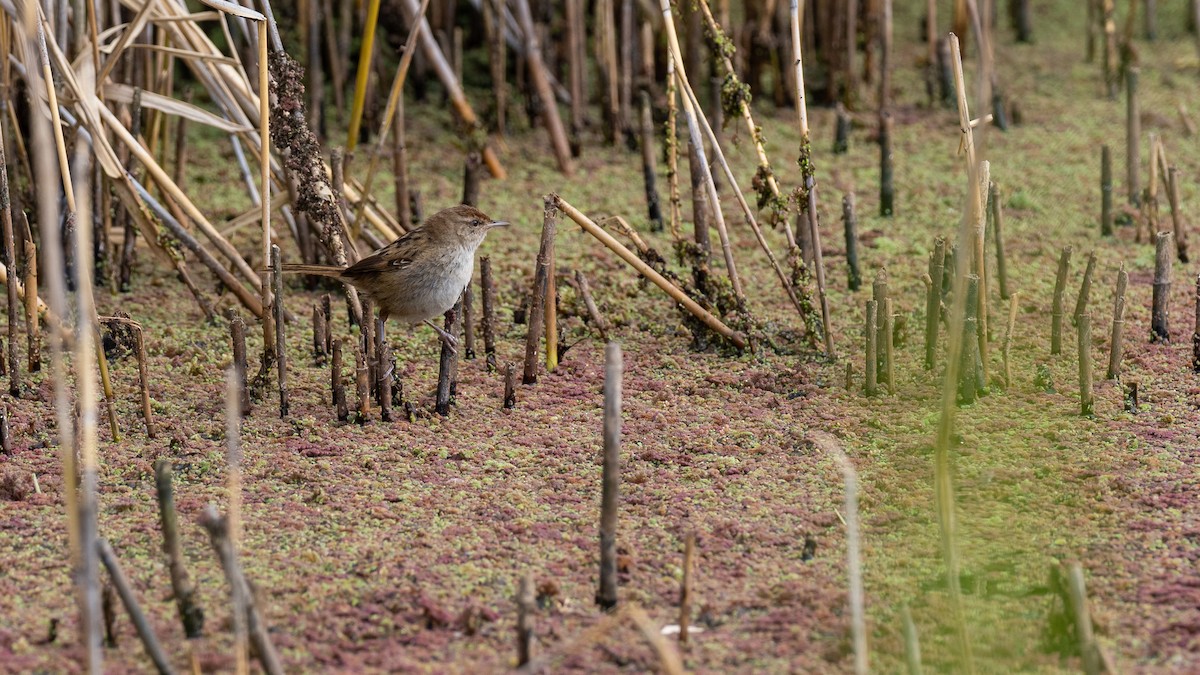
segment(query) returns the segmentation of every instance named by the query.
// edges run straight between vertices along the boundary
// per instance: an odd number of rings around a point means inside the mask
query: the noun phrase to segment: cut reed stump
[[[873,285],[873,298],[876,303],[876,339],[877,353],[876,366],[877,370],[876,377],[877,381],[883,384],[886,380],[888,369],[888,354],[886,350],[886,303],[889,296],[888,287],[888,276],[885,268],[880,268],[877,273]]]
[[[958,404],[969,404],[974,402],[985,386],[983,381],[980,355],[978,349],[978,276],[971,274],[966,277],[967,281],[963,322],[962,345],[958,385]]]
[[[934,365],[938,335],[938,329],[941,312],[941,293],[946,257],[946,241],[940,237],[935,242],[935,249],[930,255],[928,269],[925,338],[925,351],[924,366],[926,370],[932,369]]]
[[[1075,625],[1075,633],[1077,637],[1086,675],[1099,675],[1103,672],[1101,655],[1095,640],[1082,567],[1079,563],[1074,562],[1069,565],[1067,578],[1070,601]]]
[[[1089,254],[1083,278],[1077,300],[1071,320],[1072,325],[1077,325],[1078,319],[1087,312],[1087,305],[1089,300],[1091,283],[1097,257],[1094,251]]]
[[[338,339],[333,342],[330,373],[331,381],[331,398],[336,411],[336,415],[339,422],[348,421],[349,413],[342,374],[343,360],[343,339]]]
[[[849,192],[843,197],[842,206],[847,265],[848,271],[848,286],[851,291],[858,291],[861,285],[861,274],[859,269],[857,223],[855,211],[855,192]]]
[[[270,250],[270,259],[272,271],[273,293],[274,297],[271,305],[273,313],[275,336],[275,353],[280,410],[280,418],[287,418],[289,409],[287,379],[286,338],[286,320],[284,315],[283,294],[283,279],[279,245],[272,244]]]
[[[312,309],[313,333],[312,345],[313,351],[314,364],[318,366],[324,365],[328,356],[326,345],[328,341],[328,325],[325,312],[319,303],[314,303]]]
[[[887,297],[884,301],[884,309],[883,313],[884,325],[883,334],[884,338],[883,349],[885,357],[886,376],[889,396],[895,394],[894,361],[894,327],[895,317],[893,311],[893,300]]]
[[[652,114],[651,98],[648,90],[644,89],[640,93],[640,110],[641,144],[645,194],[647,201],[648,216],[651,226],[651,231],[660,232],[664,229],[664,220],[662,215],[659,196],[656,184],[656,167],[654,133]]]
[[[1151,342],[1170,342],[1169,325],[1169,297],[1171,282],[1171,232],[1159,232],[1156,236],[1156,245],[1155,268],[1153,286],[1151,328]]]
[[[878,364],[877,354],[878,340],[877,321],[877,301],[868,299],[866,306],[865,337],[866,341],[864,371],[865,375],[864,392],[866,396],[871,397],[875,396],[877,392],[877,380]]]
[[[1172,214],[1173,234],[1175,238],[1176,254],[1180,262],[1185,263],[1189,262],[1188,248],[1186,232],[1179,206],[1180,196],[1177,181],[1177,167],[1171,166],[1168,171],[1168,191]]]
[[[1068,246],[1063,249],[1060,256],[1053,299],[1051,343],[1051,355],[1061,354],[1061,341],[1064,297],[1067,278],[1072,252],[1072,248]]]
[[[532,623],[532,615],[536,608],[536,601],[533,580],[527,573],[521,578],[517,594],[515,599],[517,607],[517,623],[516,627],[517,639],[517,666],[524,666],[531,660],[535,635]]]
[[[1120,375],[1123,353],[1123,330],[1125,307],[1125,297],[1128,280],[1128,275],[1122,265],[1117,276],[1110,343],[1110,352],[1106,378],[1110,380],[1118,379]]]
[[[464,290],[461,302],[463,307],[463,328],[464,348],[463,359],[472,360],[476,358],[476,336],[473,283],[469,282]]]
[[[1113,187],[1111,149],[1108,145],[1103,145],[1101,155],[1101,178],[1100,182],[1101,196],[1101,235],[1106,237],[1114,235],[1113,195]]]
[[[159,506],[160,521],[163,534],[163,550],[168,560],[168,569],[172,587],[172,592],[185,633],[189,639],[201,637],[203,633],[204,614],[195,597],[195,587],[191,582],[185,566],[185,561],[180,544],[177,514],[175,507],[173,487],[173,474],[171,461],[165,458],[159,458],[154,463],[157,499]]]
[[[1090,416],[1093,411],[1093,380],[1091,346],[1091,331],[1089,314],[1079,315],[1077,324],[1078,334],[1078,359],[1081,415]]]
[[[1001,203],[1001,192],[998,184],[989,181],[986,200],[990,215],[994,236],[999,290],[1001,299],[1009,299],[1009,293],[1003,231],[1003,209]]]
[[[505,409],[511,409],[515,407],[516,401],[516,384],[515,369],[513,363],[508,363],[505,368],[504,377],[504,394],[502,407]]]
[[[233,365],[236,371],[240,408],[240,412],[243,417],[249,415],[251,408],[247,378],[248,367],[247,362],[247,353],[245,332],[246,326],[240,315],[235,314],[232,318],[230,324],[233,359]]]
[[[546,300],[550,283],[549,278],[554,242],[559,214],[559,210],[551,196],[545,196],[544,201],[542,238],[536,261],[532,293],[532,300],[528,317],[524,368],[522,383],[527,385],[536,383],[538,375],[538,348],[546,323]]]
[[[9,384],[9,393],[14,398],[21,397],[21,367],[18,355],[19,329],[18,315],[20,306],[17,289],[16,248],[9,191],[7,167],[5,163],[4,145],[3,120],[0,120],[0,218],[3,224],[4,265],[13,279],[6,284],[8,336],[7,353]],[[25,287],[27,295],[36,294],[36,288]]]
[[[1192,346],[1193,350],[1192,363],[1192,367],[1194,372],[1200,373],[1200,275],[1198,273],[1196,283],[1194,309],[1194,330],[1192,338]]]
[[[599,585],[595,600],[604,610],[611,610],[618,602],[617,587],[616,535],[620,479],[621,409],[623,362],[621,348],[616,342],[609,342],[606,348],[603,424],[603,443],[604,447],[600,525],[600,548]]]
[[[495,319],[496,290],[492,272],[490,257],[484,255],[480,260],[480,278],[482,301],[482,328],[486,366],[489,371],[494,371],[497,366],[495,350],[496,317]]]
[[[1011,350],[1012,338],[1015,328],[1017,309],[1017,301],[1019,293],[1014,293],[1010,299],[1008,322],[1002,349],[1003,364],[1004,370],[1004,385],[1006,390],[1010,388],[1012,379],[1011,370]]]
[[[456,350],[442,341],[439,363],[439,375],[436,393],[435,412],[440,415],[445,416],[449,415],[450,408],[454,403],[457,385],[456,379],[458,358]],[[445,313],[445,331],[457,338],[462,334],[462,303],[461,298],[454,308]]]

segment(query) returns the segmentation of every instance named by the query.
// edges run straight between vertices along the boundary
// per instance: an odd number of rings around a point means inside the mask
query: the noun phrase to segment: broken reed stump
[[[143,417],[146,429],[147,437],[153,439],[156,435],[156,430],[148,384],[148,362],[143,328],[139,323],[131,322],[135,332],[136,348],[139,373],[139,385]]]
[[[154,462],[156,490],[163,540],[162,551],[166,554],[173,596],[185,634],[189,639],[201,637],[203,633],[204,614],[201,608],[196,602],[196,590],[190,579],[185,566],[185,561],[180,544],[177,513],[174,500],[172,463],[169,459],[159,458]]]
[[[281,418],[286,418],[288,414],[287,366],[286,351],[286,324],[283,300],[283,279],[279,246],[273,243],[270,248],[270,263],[272,271],[273,292],[274,298],[271,305],[273,313],[275,334],[275,353]]]
[[[1090,316],[1085,313],[1078,317],[1077,327],[1078,337],[1078,358],[1081,414],[1085,416],[1091,415],[1093,411],[1093,381],[1091,347],[1091,337]]]
[[[1071,319],[1072,325],[1077,325],[1079,317],[1087,312],[1087,305],[1089,300],[1091,283],[1097,257],[1094,251],[1089,254],[1076,304]]]
[[[1194,331],[1192,338],[1193,355],[1192,360],[1192,367],[1194,372],[1200,373],[1200,274],[1198,274],[1196,282],[1195,297]]]
[[[1101,235],[1107,237],[1114,234],[1113,188],[1111,150],[1108,145],[1103,145],[1101,155],[1101,179],[1100,183],[1101,195]]]
[[[901,610],[902,632],[904,643],[905,660],[908,675],[922,675],[921,655],[917,630],[909,609],[907,605],[902,605]]]
[[[392,411],[394,396],[394,389],[395,365],[388,342],[384,339],[378,351],[379,360],[377,381],[381,420],[385,422],[395,421]]]
[[[482,329],[485,359],[488,371],[494,371],[497,366],[495,351],[495,341],[496,325],[495,321],[496,289],[492,273],[490,257],[484,255],[480,260],[480,278],[482,301]]]
[[[444,416],[448,416],[455,399],[457,384],[456,380],[458,356],[456,350],[443,341],[441,347],[439,362],[439,372],[435,403],[435,413]],[[462,334],[462,301],[460,297],[459,302],[445,314],[444,323],[445,331],[456,338]]]
[[[938,335],[938,329],[941,311],[941,293],[946,257],[946,243],[944,238],[936,238],[934,251],[930,255],[928,267],[925,338],[925,351],[924,366],[926,370],[932,369],[934,365]]]
[[[998,288],[1001,299],[1009,300],[1006,257],[1004,244],[1003,225],[1003,208],[1001,202],[1001,193],[1000,186],[992,181],[989,186],[989,200],[992,218],[997,271]]]
[[[691,611],[695,548],[696,536],[694,532],[689,532],[685,538],[685,543],[683,564],[682,581],[680,589],[679,626],[679,641],[682,645],[687,643]]]
[[[524,368],[522,383],[527,385],[536,383],[538,374],[538,345],[543,333],[546,320],[546,298],[548,293],[551,258],[553,254],[553,245],[559,212],[551,196],[546,196],[544,200],[543,227],[539,251],[536,260],[531,305],[527,320],[527,330]]]
[[[885,333],[886,327],[886,302],[888,298],[888,276],[885,268],[880,268],[877,272],[873,285],[873,299],[876,304],[876,345],[877,349],[875,366],[876,370],[876,380],[882,384],[886,379],[888,370]]]
[[[504,377],[504,394],[502,406],[505,409],[511,409],[515,407],[516,401],[516,385],[515,368],[512,363],[507,363],[505,368]]]
[[[662,214],[659,195],[656,184],[656,164],[655,151],[656,147],[652,114],[651,96],[647,89],[642,89],[640,93],[640,122],[642,159],[645,191],[651,232],[661,232],[664,228],[664,220]]]
[[[894,325],[893,302],[891,298],[885,298],[884,303],[884,328],[883,332],[884,338],[883,350],[885,355],[886,377],[889,395],[895,395],[894,366]]]
[[[234,544],[231,539],[229,525],[226,518],[220,516],[215,506],[210,503],[202,513],[199,522],[209,535],[211,545],[219,560],[234,598],[240,598],[241,604],[244,608],[246,625],[253,648],[252,652],[257,656],[264,671],[269,675],[282,675],[283,671],[279,656],[271,640],[269,632],[256,606],[250,586],[243,573]],[[239,600],[234,600],[235,607],[239,605]]]
[[[617,590],[616,531],[620,480],[621,412],[623,361],[621,347],[616,342],[609,342],[606,348],[603,421],[603,446],[602,495],[599,533],[600,541],[599,587],[595,597],[596,603],[605,610],[611,610],[618,603]]]
[[[866,339],[865,358],[865,375],[864,392],[866,396],[871,397],[875,396],[877,392],[877,345],[878,333],[876,325],[878,312],[876,300],[868,300],[866,306],[865,334]]]
[[[1156,245],[1155,268],[1153,284],[1151,328],[1151,342],[1170,342],[1169,325],[1169,295],[1171,283],[1171,232],[1159,232],[1156,236]]]
[[[355,342],[355,353],[354,380],[357,399],[356,422],[364,425],[368,420],[370,409],[370,367],[367,356],[364,341],[361,335]],[[368,315],[364,311],[364,321]]]
[[[835,134],[835,138],[833,148],[833,154],[846,154],[849,149],[849,139],[852,123],[851,119],[843,104],[839,101],[835,106],[835,115],[836,119]]]
[[[476,357],[476,339],[473,284],[469,281],[464,290],[462,298],[463,338],[463,359],[472,360]],[[381,332],[377,328],[377,335]]]
[[[977,275],[971,274],[966,277],[966,291],[963,321],[962,345],[958,384],[958,401],[960,405],[974,403],[984,386],[980,364],[980,356],[978,348],[978,289],[979,281]]]
[[[1127,97],[1126,144],[1126,158],[1128,202],[1135,207],[1140,205],[1141,192],[1140,183],[1140,110],[1138,98],[1138,85],[1140,70],[1136,67],[1129,67],[1125,73]]]
[[[1063,249],[1059,261],[1053,300],[1051,344],[1051,355],[1061,354],[1061,340],[1064,296],[1067,277],[1073,248],[1069,246]]]
[[[1098,675],[1103,672],[1099,650],[1094,638],[1092,618],[1091,619],[1082,567],[1078,562],[1072,562],[1069,566],[1067,576],[1068,589],[1075,626],[1075,634],[1079,643],[1078,647],[1081,654],[1086,675]]]
[[[101,538],[96,541],[99,558],[108,572],[114,586],[142,642],[146,652],[160,674],[169,674],[174,672],[169,660],[139,604],[112,548],[105,539]]]
[[[1128,281],[1128,276],[1122,264],[1117,276],[1110,343],[1110,354],[1106,376],[1108,380],[1118,379],[1120,375],[1123,352],[1123,330],[1125,306],[1125,297]]]
[[[1002,352],[1004,372],[1004,385],[1006,390],[1011,387],[1011,347],[1017,312],[1017,300],[1019,293],[1014,293],[1010,299],[1010,303],[1007,328],[1002,348]]]
[[[30,373],[39,372],[41,368],[40,353],[41,349],[39,321],[39,316],[37,311],[38,297],[38,258],[35,244],[30,233],[27,218],[22,212],[23,239],[24,243],[25,287],[27,291],[25,295],[25,310],[27,353],[27,366]]]
[[[536,608],[536,601],[533,579],[527,574],[521,578],[515,600],[517,607],[517,666],[524,666],[531,660],[535,635],[532,623],[532,615]]]
[[[247,354],[245,330],[246,326],[240,315],[236,314],[232,317],[230,324],[233,358],[233,366],[236,370],[240,408],[240,412],[243,417],[249,415],[251,409],[247,378],[248,376]]]
[[[894,123],[890,112],[884,111],[880,116],[879,140],[880,152],[880,217],[892,217],[894,212],[894,199],[895,195],[892,141]]]
[[[333,342],[330,373],[331,381],[331,398],[336,411],[336,415],[339,422],[346,422],[349,418],[349,412],[342,375],[343,359],[343,339],[339,338]]]
[[[472,150],[467,153],[464,163],[464,174],[462,204],[474,206],[478,205],[483,168],[481,155],[478,151]]]
[[[332,312],[332,296],[327,293],[322,295],[321,302],[321,306],[322,312],[325,318],[324,345],[326,353],[331,355],[333,343],[332,328],[333,315]]]
[[[1168,192],[1172,214],[1173,234],[1175,238],[1176,255],[1180,262],[1189,263],[1187,238],[1180,210],[1179,202],[1180,198],[1177,180],[1177,167],[1171,166],[1168,170]]]
[[[589,315],[591,321],[601,340],[607,342],[608,338],[607,334],[609,329],[607,323],[602,315],[601,315],[590,290],[590,286],[586,278],[581,271],[576,270],[574,274],[577,289],[584,303]]]
[[[328,354],[326,348],[328,340],[328,324],[325,312],[319,303],[314,303],[312,309],[313,335],[312,346],[313,350],[314,364],[318,366],[323,365],[326,361]]]
[[[855,211],[856,199],[854,192],[849,192],[843,197],[842,206],[847,265],[848,271],[848,288],[852,291],[858,291],[861,285],[861,275],[859,267],[858,250],[857,220]]]

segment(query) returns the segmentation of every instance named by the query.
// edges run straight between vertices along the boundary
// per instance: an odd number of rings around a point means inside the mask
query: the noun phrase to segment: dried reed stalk
[[[617,556],[616,535],[620,484],[621,412],[623,364],[621,347],[616,342],[609,342],[606,347],[604,391],[603,438],[604,449],[600,525],[599,587],[595,599],[597,604],[605,610],[610,610],[617,605]]]

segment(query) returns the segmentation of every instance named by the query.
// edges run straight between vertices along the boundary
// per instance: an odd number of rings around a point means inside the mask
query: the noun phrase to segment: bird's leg
[[[442,340],[452,353],[457,354],[456,348],[458,343],[457,339],[442,328],[436,325],[430,320],[426,319],[424,323],[434,329],[439,335]]]

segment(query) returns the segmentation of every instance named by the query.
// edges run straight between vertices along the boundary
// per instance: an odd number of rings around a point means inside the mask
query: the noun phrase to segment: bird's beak
[[[499,227],[505,227],[511,224],[507,221],[493,221],[488,224],[489,229]]]

